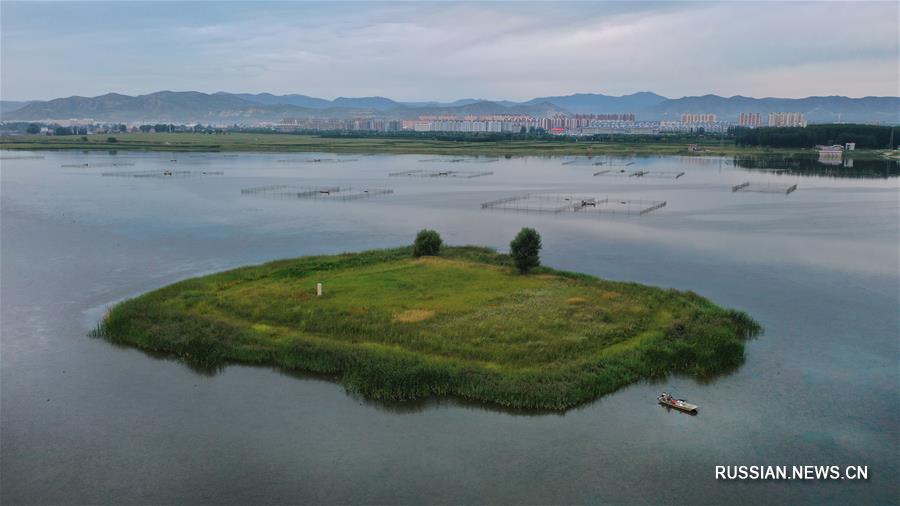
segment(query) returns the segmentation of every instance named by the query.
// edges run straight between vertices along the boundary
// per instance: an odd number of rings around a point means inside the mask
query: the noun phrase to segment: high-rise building
[[[691,123],[716,123],[716,115],[712,113],[684,113],[681,117],[681,122],[690,124]]]
[[[803,114],[798,112],[770,112],[768,119],[768,127],[806,127],[807,123]]]
[[[758,127],[762,125],[761,114],[757,112],[747,113],[742,112],[739,116],[738,126],[745,127],[753,128]]]

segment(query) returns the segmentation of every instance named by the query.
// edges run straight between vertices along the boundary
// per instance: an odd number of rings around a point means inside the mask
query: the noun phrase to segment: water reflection
[[[86,335],[90,338],[101,340],[111,346],[120,350],[132,350],[142,354],[146,357],[161,362],[176,363],[182,365],[197,376],[209,378],[213,377],[225,371],[228,364],[206,364],[182,359],[171,353],[141,348],[137,348],[132,345],[118,342],[108,338],[97,331],[92,331]]]
[[[826,177],[832,178],[884,179],[894,177],[900,177],[900,161],[887,159],[881,160],[842,158],[790,157],[768,156],[737,156],[733,158],[733,165],[740,168],[783,174]]]
[[[370,398],[345,388],[345,393],[358,404],[366,406],[384,412],[403,415],[421,413],[430,409],[459,407],[491,413],[499,413],[507,415],[531,417],[549,415],[564,416],[566,411],[511,408],[497,404],[491,404],[451,395],[432,396],[413,400],[399,401]],[[286,377],[303,380],[313,380],[332,383],[341,383],[340,375],[310,372],[306,371],[269,366],[243,365],[245,367],[255,367],[272,370]],[[579,405],[571,409],[578,409]]]

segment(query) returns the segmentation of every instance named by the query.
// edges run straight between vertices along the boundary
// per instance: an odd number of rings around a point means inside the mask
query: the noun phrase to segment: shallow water
[[[598,159],[606,165],[567,164],[560,158],[517,158],[488,163],[418,162],[433,156],[294,154],[193,155],[162,153],[68,153],[40,153],[44,159],[5,159],[0,162],[2,367],[0,389],[0,500],[5,503],[382,503],[386,502],[499,503],[897,503],[900,411],[900,299],[900,188],[892,168],[885,177],[840,178],[735,167],[731,159],[662,157]],[[766,334],[748,343],[746,363],[735,372],[704,384],[683,377],[638,384],[563,414],[516,413],[451,399],[388,406],[355,398],[331,381],[259,367],[231,366],[214,376],[200,374],[176,362],[86,337],[105,309],[116,301],[195,275],[278,258],[403,245],[424,227],[437,229],[450,244],[483,244],[503,249],[521,226],[535,226],[544,237],[544,264],[606,277],[696,291],[720,304],[745,310],[766,327]],[[481,202],[541,190],[624,199],[666,200],[668,206],[647,215],[540,214],[480,210]],[[869,465],[868,482],[716,482],[715,465]],[[277,184],[392,188],[395,194],[348,202],[267,198],[240,194],[242,188]],[[390,172],[416,169],[493,171],[493,175],[471,179],[387,177]],[[104,177],[101,172],[163,169],[223,172],[219,175],[158,178]],[[595,171],[632,162],[626,170],[685,171],[679,179],[592,176]],[[700,415],[691,417],[655,405],[655,395],[665,389],[700,405]],[[745,182],[799,186],[792,194],[731,192],[731,186]],[[310,158],[356,159],[342,163],[305,163]]]

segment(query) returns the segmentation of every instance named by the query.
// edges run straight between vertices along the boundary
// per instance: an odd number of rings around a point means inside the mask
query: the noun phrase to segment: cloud
[[[5,99],[39,98],[108,92],[139,93],[165,89],[185,89],[301,93],[325,97],[379,95],[408,100],[452,99],[466,97],[526,99],[541,95],[595,92],[622,94],[648,89],[669,96],[706,94],[765,96],[803,96],[815,94],[890,95],[898,94],[898,3],[678,3],[654,4],[602,3],[454,3],[344,4],[275,3],[127,4],[85,3],[44,5],[3,3],[1,92]]]

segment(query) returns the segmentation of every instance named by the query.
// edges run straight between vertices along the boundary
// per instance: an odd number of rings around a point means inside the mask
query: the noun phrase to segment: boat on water
[[[665,392],[664,392],[657,397],[659,403],[667,407],[673,408],[690,414],[697,414],[698,406],[687,402],[683,399],[677,399]]]

